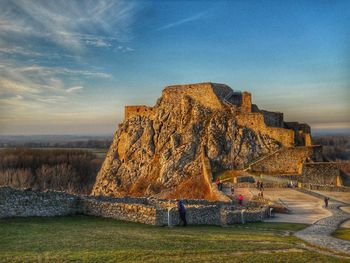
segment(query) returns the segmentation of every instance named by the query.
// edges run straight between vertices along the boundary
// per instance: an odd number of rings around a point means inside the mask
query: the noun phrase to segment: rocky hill
[[[97,195],[120,196],[128,195],[135,196],[156,196],[162,198],[193,198],[216,199],[210,188],[211,170],[215,172],[226,169],[239,169],[263,155],[274,151],[284,146],[305,145],[311,142],[309,125],[294,123],[284,123],[282,113],[263,111],[251,102],[251,95],[246,92],[234,92],[228,85],[208,83],[171,86],[165,88],[161,96],[154,107],[140,106],[125,106],[125,120],[120,124],[103,165],[97,177],[92,194]]]

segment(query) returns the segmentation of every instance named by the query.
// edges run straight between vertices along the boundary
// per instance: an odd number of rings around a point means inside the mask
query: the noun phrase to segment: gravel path
[[[332,237],[331,234],[345,221],[350,219],[350,213],[341,210],[340,207],[348,206],[348,204],[339,201],[335,201],[331,199],[328,209],[332,214],[332,216],[321,219],[316,222],[312,225],[302,230],[295,233],[297,237],[313,245],[349,255],[350,255],[350,242]]]

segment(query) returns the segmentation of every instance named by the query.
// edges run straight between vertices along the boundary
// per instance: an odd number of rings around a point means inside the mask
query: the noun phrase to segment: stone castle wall
[[[242,95],[242,105],[241,103],[240,108],[241,112],[247,113],[251,113],[252,111],[252,105],[251,98],[251,94],[247,92],[243,92]]]
[[[312,145],[311,138],[311,129],[309,125],[301,123],[295,122],[284,122],[284,125],[285,127],[294,131],[294,138],[296,145],[301,145],[310,146]]]
[[[137,105],[133,106],[125,106],[125,115],[124,119],[127,119],[131,117],[137,116],[152,117],[153,113],[153,107],[151,107],[143,105]]]
[[[265,133],[272,138],[280,142],[283,146],[287,147],[294,146],[294,134],[293,130],[281,128],[272,127],[268,127],[265,123],[264,116],[264,114],[260,113],[250,113],[248,114],[238,114],[237,117],[237,124],[248,128],[254,130],[252,131],[258,132]]]
[[[238,124],[249,128],[257,132],[266,133],[272,138],[280,142],[284,146],[288,147],[295,146],[307,146],[311,145],[310,127],[308,125],[295,122],[283,122],[283,113],[260,110],[256,105],[252,105],[251,94],[248,92],[234,92],[229,86],[222,84],[207,82],[209,83],[201,83],[182,85],[175,85],[166,87],[162,93],[162,99],[167,100],[175,100],[180,102],[180,98],[185,96],[199,102],[208,108],[217,109],[223,109],[223,105],[225,101],[230,103],[231,107],[233,107],[238,114]],[[154,114],[155,108],[142,105],[136,106],[125,106],[125,119],[136,116],[142,116],[152,118]]]
[[[343,186],[339,187],[332,185],[322,185],[310,183],[302,183],[301,182],[300,187],[311,190],[324,191],[344,192],[349,192],[350,194],[350,187]]]
[[[187,96],[194,100],[201,102],[205,106],[209,108],[218,109],[223,108],[221,100],[232,90],[227,85],[210,83],[198,83],[200,84],[179,85],[169,86],[164,89],[162,93],[162,98],[167,99],[173,99],[178,100],[182,96]]]
[[[175,201],[151,199],[152,198],[132,198],[128,197],[122,198],[83,196],[78,196],[56,191],[42,192],[31,190],[15,189],[8,187],[0,187],[0,218],[17,217],[44,216],[64,216],[78,214],[82,214],[110,218],[121,220],[161,226],[166,225],[175,225],[179,224],[179,217]],[[232,217],[224,216],[228,213],[241,214],[232,204],[225,202],[213,202],[202,200],[184,200],[187,211],[186,217],[189,224],[225,225],[230,224],[241,223],[241,216],[236,220]],[[261,208],[254,208],[243,212],[244,222],[255,222],[263,219],[260,214],[268,208],[265,207]]]
[[[304,183],[310,183],[322,185],[329,185],[338,186],[343,185],[341,184],[343,183],[339,182],[340,178],[340,165],[342,165],[338,162],[316,162],[312,163],[305,163],[302,170],[302,174],[301,181]],[[338,184],[337,182],[338,179]]]
[[[302,174],[303,163],[309,159],[315,161],[322,161],[322,146],[301,146],[298,147],[283,148],[273,154],[266,157],[250,165],[250,170],[254,172],[273,174]]]
[[[264,110],[260,111],[262,112],[264,116],[264,120],[267,126],[273,127],[277,127],[282,128],[283,126],[284,121],[283,120],[283,113],[277,112],[273,112]]]

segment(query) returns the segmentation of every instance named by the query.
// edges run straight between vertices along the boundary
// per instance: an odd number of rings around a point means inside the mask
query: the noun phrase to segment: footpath
[[[337,200],[331,199],[328,208],[325,208],[333,214],[331,216],[323,218],[317,221],[310,226],[302,230],[295,233],[295,236],[315,246],[342,253],[350,255],[350,241],[342,240],[331,236],[333,232],[337,230],[340,225],[345,221],[350,219],[350,213],[344,212],[348,209],[339,209],[342,208],[350,207],[350,204]],[[325,198],[322,194],[304,190],[303,192],[319,198]]]

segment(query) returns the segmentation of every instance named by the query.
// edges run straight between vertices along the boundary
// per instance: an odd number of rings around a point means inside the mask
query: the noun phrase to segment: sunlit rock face
[[[133,196],[155,196],[161,198],[193,198],[216,199],[210,193],[209,187],[203,178],[201,153],[209,158],[212,170],[217,171],[227,169],[238,169],[262,155],[274,151],[283,146],[290,146],[294,144],[294,132],[290,129],[286,129],[282,127],[269,127],[264,120],[264,112],[259,110],[257,106],[251,104],[251,95],[246,92],[234,92],[228,85],[208,83],[181,85],[166,87],[154,107],[140,106],[125,106],[125,119],[119,126],[102,167],[97,177],[92,194],[97,195],[120,196],[128,195]]]

